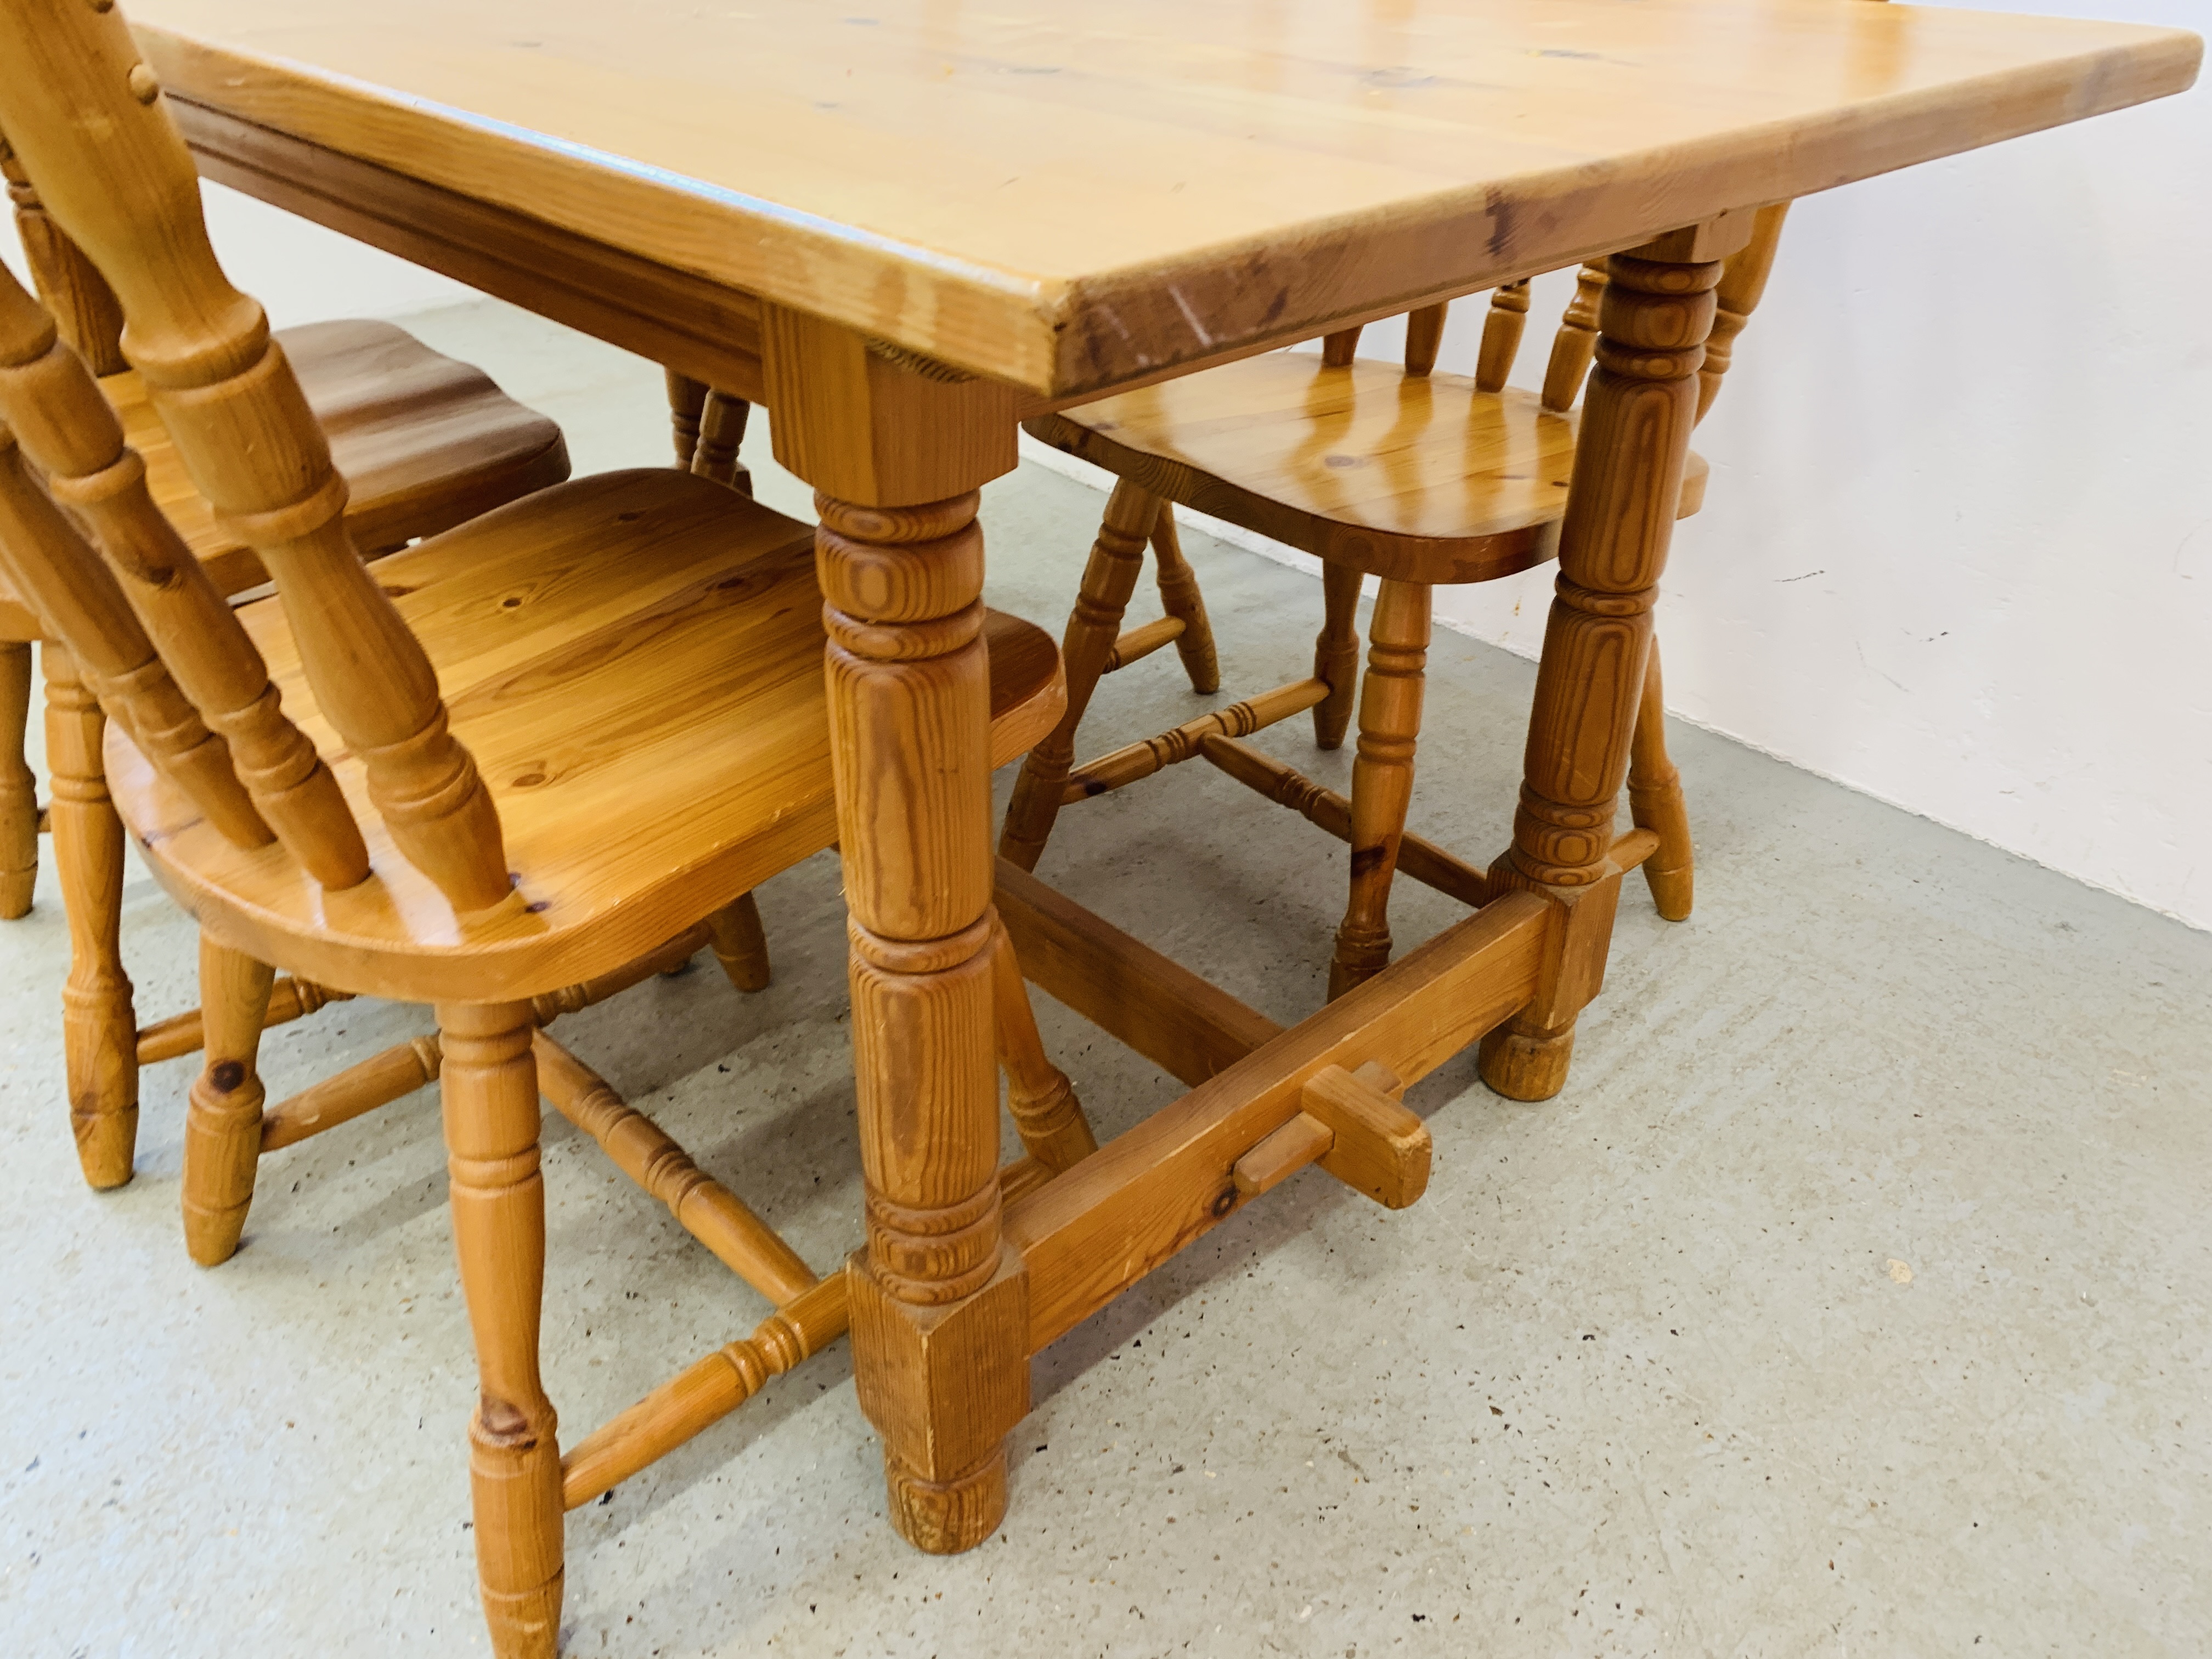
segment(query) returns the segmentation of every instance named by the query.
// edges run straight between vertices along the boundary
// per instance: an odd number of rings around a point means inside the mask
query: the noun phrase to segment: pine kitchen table
[[[1492,1084],[1528,1095],[1558,1087],[1577,1012],[1599,988],[1621,870],[1647,848],[1613,830],[1719,269],[1759,207],[2184,90],[2202,43],[2174,30],[1837,0],[778,0],[747,5],[611,0],[145,0],[135,14],[145,54],[210,176],[766,406],[777,459],[817,489],[868,1238],[847,1270],[860,1401],[882,1436],[896,1524],[924,1549],[963,1550],[990,1534],[1006,1511],[1005,1437],[1029,1408],[1029,1357],[1305,1161],[1390,1204],[1419,1196],[1426,1136],[1393,1094],[1479,1037]],[[1491,902],[1300,1024],[1283,1029],[992,856],[977,487],[1014,466],[1019,419],[1597,256],[1615,257],[1565,524],[1512,845],[1492,868]],[[998,1168],[991,979],[994,896],[1030,977],[1190,1085],[1188,1094],[1060,1175]]]

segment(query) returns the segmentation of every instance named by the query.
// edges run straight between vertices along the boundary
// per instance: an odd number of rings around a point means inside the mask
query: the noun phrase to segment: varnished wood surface
[[[958,364],[1050,394],[1104,386],[1265,337],[1289,338],[1571,262],[1723,210],[1781,200],[2181,90],[2195,76],[2201,43],[2184,31],[1907,6],[1850,6],[1795,0],[1447,0],[1392,15],[1317,0],[1140,0],[1090,9],[1030,0],[974,10],[901,0],[866,9],[804,0],[773,8],[605,7],[542,0],[392,0],[369,9],[328,0],[154,0],[137,13],[149,63],[171,94]]]
[[[1270,353],[1030,421],[1031,435],[1168,498],[1349,568],[1400,580],[1443,584],[1482,581],[1527,568],[1553,556],[1572,467],[1578,415],[1547,411],[1534,394],[1510,387],[1497,395],[1480,392],[1468,377],[1449,374],[1407,375],[1399,365],[1365,358],[1336,368],[1305,353]],[[1688,511],[1701,499],[1705,465],[1693,456]]]
[[[276,334],[330,441],[332,459],[349,488],[345,520],[359,547],[370,554],[452,527],[485,510],[568,477],[564,440],[556,423],[508,398],[479,368],[435,352],[393,324],[370,319],[303,325]],[[137,374],[128,371],[102,379],[101,389],[123,418],[126,439],[146,461],[149,491],[203,562],[220,591],[234,593],[266,579],[257,556],[225,527],[194,486]]]
[[[664,469],[602,476],[550,489],[379,563],[375,573],[437,667],[456,736],[470,747],[495,802],[524,902],[465,927],[427,877],[393,854],[380,817],[366,809],[361,770],[318,710],[282,607],[264,601],[240,612],[292,714],[333,764],[369,839],[374,877],[342,893],[321,890],[280,850],[233,848],[119,736],[107,748],[112,784],[163,884],[221,937],[295,971],[347,989],[423,1001],[498,988],[523,998],[607,970],[650,949],[697,917],[708,890],[735,896],[836,839],[822,670],[823,632],[810,530],[703,480]],[[994,613],[989,621],[996,763],[1021,752],[1060,715],[1057,651],[1038,629]]]

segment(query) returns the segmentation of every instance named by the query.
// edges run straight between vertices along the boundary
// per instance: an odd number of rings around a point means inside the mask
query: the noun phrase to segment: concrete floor
[[[2203,1218],[2212,1163],[2212,939],[1695,729],[1676,729],[1702,858],[1697,916],[1670,927],[1633,886],[1566,1093],[1540,1108],[1491,1097],[1464,1056],[1414,1092],[1437,1141],[1429,1196],[1393,1216],[1310,1174],[1231,1221],[1036,1360],[1036,1410],[1015,1438],[1010,1521],[969,1556],[930,1559],[894,1537],[842,1345],[568,1525],[568,1650],[579,1655],[2143,1655],[2212,1652],[2212,1232]],[[50,882],[33,916],[0,930],[0,1142],[17,1194],[0,1303],[0,1649],[13,1656],[481,1653],[463,1447],[473,1374],[450,1255],[434,1099],[428,1093],[269,1160],[241,1255],[214,1273],[188,1265],[175,1217],[185,1060],[149,1070],[136,1182],[108,1196],[81,1186],[66,1132],[57,1027],[66,939]],[[562,1033],[825,1267],[860,1233],[836,869],[817,859],[762,890],[777,982],[743,1000],[708,967],[574,1018]],[[1335,845],[1201,767],[1069,812],[1042,873],[1279,1018],[1316,1007],[1344,878]],[[762,1305],[557,1120],[549,1121],[548,1386],[574,1436],[757,1320]],[[1416,828],[1485,858],[1506,839],[1531,665],[1446,634],[1436,644]],[[581,468],[661,459],[659,376],[645,366],[489,305],[416,320],[567,425]],[[1028,467],[986,493],[994,600],[1058,627],[1101,498]],[[1318,597],[1306,577],[1191,538],[1236,689],[1302,672]],[[1048,1001],[1045,1032],[1107,1133],[1172,1098],[1175,1085]],[[271,1097],[428,1024],[421,1011],[356,1002],[270,1036]],[[145,1018],[191,1000],[193,933],[142,876],[128,890],[126,943]],[[1200,707],[1165,659],[1109,682],[1095,730],[1131,735]],[[1401,944],[1444,926],[1455,907],[1401,884]],[[1347,757],[1316,755],[1300,723],[1267,746],[1342,787]],[[766,470],[754,434],[764,495],[799,509],[805,492]]]

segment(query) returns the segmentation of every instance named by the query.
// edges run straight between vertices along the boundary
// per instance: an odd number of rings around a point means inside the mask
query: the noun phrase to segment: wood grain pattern
[[[1564,1085],[1576,1011],[1599,989],[1620,872],[1607,860],[1616,802],[1629,763],[1632,733],[1645,688],[1651,607],[1669,544],[1697,400],[1697,380],[1723,258],[1737,247],[1694,231],[1609,259],[1595,368],[1588,390],[1573,483],[1559,543],[1560,568],[1540,665],[1512,848],[1492,866],[1492,881],[1574,900],[1556,935],[1546,985],[1535,1005],[1484,1039],[1483,1074],[1492,1087],[1516,1100],[1548,1098]],[[1562,955],[1559,940],[1578,941]]]
[[[1389,578],[1442,585],[1486,580],[1528,568],[1553,556],[1572,467],[1578,416],[1547,411],[1534,395],[1510,388],[1495,396],[1478,392],[1468,377],[1440,374],[1411,379],[1392,364],[1366,360],[1330,370],[1304,354],[1272,354],[1024,422],[1030,434],[1158,495],[1232,522],[1334,563]]]
[[[1236,1161],[1301,1110],[1300,1091],[1325,1067],[1376,1061],[1409,1085],[1527,1001],[1534,986],[1550,927],[1545,903],[1528,894],[1510,893],[1420,946],[1313,1018],[1284,1032],[1107,1145],[1074,1170],[1014,1202],[1006,1212],[1006,1232],[1029,1267],[1029,1348],[1040,1349],[1237,1210],[1243,1200],[1232,1176]]]
[[[1379,972],[1389,961],[1392,946],[1387,909],[1413,781],[1413,756],[1420,726],[1425,659],[1431,629],[1431,590],[1426,586],[1387,581],[1381,585],[1370,627],[1369,662],[1360,693],[1359,732],[1350,807],[1351,880],[1348,903],[1337,933],[1329,975],[1329,995],[1333,1000]]]
[[[132,987],[121,961],[119,939],[124,862],[124,827],[112,803],[101,762],[104,716],[67,648],[50,642],[41,649],[54,856],[70,939],[70,967],[63,997],[64,1059],[71,1127],[84,1178],[97,1190],[124,1185],[131,1176],[139,1105]]]
[[[1016,949],[1004,926],[995,921],[992,952],[993,995],[997,1054],[1007,1080],[1009,1111],[1029,1156],[1052,1175],[1072,1167],[1097,1149],[1096,1137],[1067,1075],[1049,1060],[1038,1031]]]
[[[229,850],[130,744],[110,744],[110,778],[146,836],[155,875],[191,909],[221,914],[226,938],[312,979],[400,1000],[430,1000],[491,985],[514,997],[532,996],[614,969],[836,838],[821,657],[823,639],[809,530],[725,489],[665,468],[601,476],[547,490],[378,563],[377,574],[438,668],[454,725],[492,778],[524,903],[518,913],[464,927],[434,885],[391,852],[355,763],[320,714],[283,608],[264,602],[240,612],[295,719],[327,755],[362,821],[379,879],[340,895],[304,892],[282,855]],[[1039,629],[994,612],[983,624],[990,647],[993,764],[1020,754],[1061,711],[1056,651]],[[603,833],[614,813],[628,826],[620,837]]]
[[[7,31],[9,52],[23,69],[0,89],[0,118],[52,216],[97,264],[121,299],[127,319],[126,351],[202,494],[245,532],[284,593],[324,709],[364,764],[373,795],[394,842],[464,913],[511,903],[498,818],[470,754],[451,737],[432,668],[380,586],[364,570],[343,520],[344,484],[259,306],[228,283],[207,241],[193,167],[121,15],[47,5]]]
[[[1784,199],[2180,89],[2194,77],[2201,46],[2184,32],[1899,6],[1784,5],[1767,0],[1656,0],[1627,11],[1599,0],[1446,0],[1401,20],[1315,3],[1261,15],[1229,0],[1136,0],[1106,15],[1036,3],[949,15],[915,0],[875,8],[864,27],[835,9],[632,12],[611,32],[597,8],[494,0],[459,11],[435,0],[393,0],[372,12],[295,0],[150,0],[143,17],[151,67],[176,94],[836,321],[961,367],[1048,392],[1101,387],[1269,336],[1281,343],[1571,263],[1728,209]]]
[[[31,909],[37,872],[40,812],[34,777],[26,761],[24,740],[32,699],[33,665],[29,641],[0,640],[0,920],[19,919]]]
[[[187,1109],[181,1195],[184,1233],[189,1255],[202,1267],[219,1265],[235,1252],[252,1200],[262,1146],[264,1088],[258,1073],[258,1053],[274,975],[270,966],[202,934],[199,959],[200,999],[205,1031],[205,1061],[191,1089]]]
[[[121,350],[122,314],[115,295],[100,272],[45,211],[34,188],[3,135],[0,135],[0,173],[4,173],[23,253],[41,303],[57,321],[62,337],[99,376],[127,369]]]

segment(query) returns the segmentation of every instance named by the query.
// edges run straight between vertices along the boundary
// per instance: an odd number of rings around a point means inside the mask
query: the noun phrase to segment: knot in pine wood
[[[471,1438],[485,1447],[512,1452],[532,1449],[538,1444],[539,1436],[525,1411],[516,1405],[488,1395],[481,1395],[477,1413],[471,1425]]]

